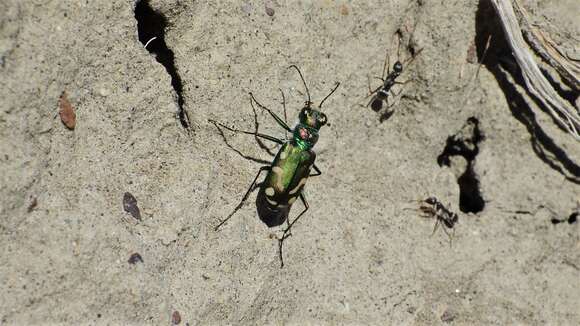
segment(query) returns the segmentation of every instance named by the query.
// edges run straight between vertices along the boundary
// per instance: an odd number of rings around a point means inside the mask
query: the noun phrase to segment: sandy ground
[[[557,126],[499,66],[510,67],[509,51],[494,34],[489,57],[474,80],[482,42],[494,23],[489,7],[476,1],[289,1],[150,1],[150,6],[166,17],[165,42],[174,55],[174,66],[182,84],[181,97],[192,124],[188,132],[176,117],[180,102],[165,67],[139,41],[133,1],[74,1],[2,0],[0,8],[0,325],[71,324],[137,324],[168,325],[177,310],[182,325],[331,324],[546,324],[571,325],[580,323],[580,224],[567,222],[580,201],[580,146]],[[248,94],[251,90],[263,104],[282,114],[280,88],[285,92],[290,120],[294,120],[305,98],[302,83],[289,64],[300,66],[315,102],[320,101],[337,81],[343,84],[324,106],[331,125],[323,128],[315,151],[323,176],[309,179],[307,190],[310,209],[285,244],[285,267],[280,269],[275,237],[281,229],[270,229],[258,219],[253,198],[217,233],[212,228],[236,206],[262,164],[241,155],[268,161],[273,158],[252,137],[224,131],[224,139],[208,118],[253,131],[255,124]],[[402,90],[392,116],[381,123],[378,114],[366,107],[367,75],[380,75],[386,49],[397,59],[393,33],[402,30],[401,58],[424,49],[399,79],[411,80]],[[528,2],[531,13],[572,55],[579,40],[578,2],[568,0]],[[415,201],[433,194],[460,215],[451,247],[441,228],[431,237],[434,220],[421,218]],[[437,163],[451,135],[471,138],[467,120],[475,117],[483,137],[470,163],[460,156],[450,156],[448,166]],[[485,206],[477,213],[461,212],[458,177],[471,165]],[[65,90],[76,111],[76,128],[68,131],[58,116],[58,99]],[[258,112],[260,131],[283,138],[283,132],[267,114]],[[142,220],[137,220],[122,209],[125,191],[136,197]],[[143,261],[127,262],[134,252],[141,256]],[[291,218],[302,209],[296,202]]]

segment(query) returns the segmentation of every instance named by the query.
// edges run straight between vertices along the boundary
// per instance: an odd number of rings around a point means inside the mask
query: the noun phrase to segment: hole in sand
[[[456,156],[462,156],[468,162],[464,172],[458,177],[457,181],[460,188],[460,201],[459,206],[461,211],[465,213],[477,213],[482,211],[486,205],[480,191],[480,184],[479,179],[473,168],[476,157],[479,152],[479,143],[485,138],[479,127],[479,123],[478,119],[474,117],[470,117],[459,132],[448,137],[445,148],[442,153],[438,156],[437,161],[440,167],[444,165],[449,166],[453,164],[449,157]]]

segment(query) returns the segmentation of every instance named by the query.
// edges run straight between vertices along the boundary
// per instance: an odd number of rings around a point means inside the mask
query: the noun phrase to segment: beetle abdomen
[[[273,227],[281,225],[287,219],[289,212],[290,206],[286,205],[272,205],[267,201],[266,196],[263,189],[259,190],[256,200],[256,205],[259,217],[268,227]]]

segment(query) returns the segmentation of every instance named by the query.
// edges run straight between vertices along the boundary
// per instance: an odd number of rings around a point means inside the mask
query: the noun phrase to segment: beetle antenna
[[[301,72],[297,66],[296,65],[292,65],[288,68],[292,68],[292,67],[296,69],[302,80],[305,87],[308,98],[308,105],[312,104],[310,94],[304,78]]]
[[[340,82],[337,82],[336,85],[328,95],[320,102],[319,107],[321,110],[322,105],[326,99],[330,97],[336,90],[340,85]]]

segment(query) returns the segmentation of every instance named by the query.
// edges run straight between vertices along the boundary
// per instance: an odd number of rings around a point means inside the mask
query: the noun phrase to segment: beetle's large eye
[[[327,122],[327,118],[325,114],[324,113],[320,113],[317,120],[318,120],[318,121],[321,126],[326,124]]]

